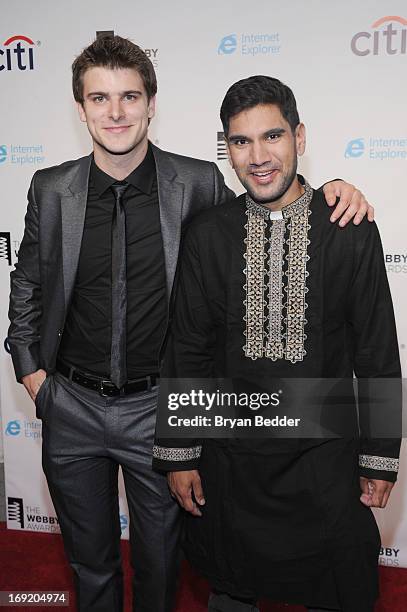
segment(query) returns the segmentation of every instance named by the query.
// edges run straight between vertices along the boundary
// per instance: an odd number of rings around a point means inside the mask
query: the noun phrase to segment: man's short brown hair
[[[128,39],[116,35],[114,36],[102,36],[97,38],[93,43],[83,50],[81,54],[76,58],[72,65],[72,82],[73,94],[76,101],[83,104],[84,100],[83,95],[83,76],[86,70],[95,67],[105,67],[113,69],[126,68],[130,68],[136,70],[142,78],[148,99],[152,98],[157,93],[157,83],[156,76],[153,65],[142,49]]]

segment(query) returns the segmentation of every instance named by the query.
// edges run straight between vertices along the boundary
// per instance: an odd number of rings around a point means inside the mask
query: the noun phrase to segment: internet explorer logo
[[[125,514],[121,514],[120,516],[120,520],[121,532],[122,533],[127,529],[128,525],[128,519],[126,515]]]
[[[359,138],[350,141],[347,146],[345,152],[345,158],[356,158],[360,157],[364,154],[365,148],[364,138]]]
[[[5,435],[8,436],[18,436],[21,432],[21,426],[20,421],[16,420],[12,421],[9,421],[9,422],[6,427],[5,431]]]
[[[4,163],[7,159],[7,146],[5,145],[0,145],[0,164]]]
[[[236,34],[231,34],[222,38],[219,45],[218,50],[218,54],[231,54],[235,52],[237,47],[237,38]]]

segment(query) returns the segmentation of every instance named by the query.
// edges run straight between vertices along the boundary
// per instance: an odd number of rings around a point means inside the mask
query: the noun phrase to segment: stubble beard
[[[249,184],[245,182],[242,183],[251,199],[255,202],[261,205],[266,205],[274,202],[282,197],[288,190],[292,184],[296,177],[297,173],[297,169],[298,163],[296,157],[290,169],[282,178],[282,182],[280,187],[276,193],[271,196],[263,197],[265,198],[260,197],[251,189]]]

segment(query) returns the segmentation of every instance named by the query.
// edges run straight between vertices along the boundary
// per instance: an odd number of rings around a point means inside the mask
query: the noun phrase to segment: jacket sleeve
[[[23,239],[20,246],[17,265],[10,275],[11,285],[9,312],[10,325],[8,335],[8,340],[17,380],[21,382],[22,377],[35,371],[40,368],[40,329],[42,314],[40,269],[39,262],[39,242],[38,238],[39,228],[38,209],[35,194],[35,183],[36,175],[34,175],[28,193],[28,205],[25,220],[25,227]]]
[[[358,379],[359,415],[361,434],[361,443],[359,459],[360,475],[370,478],[394,482],[397,478],[399,463],[402,409],[401,392],[401,370],[394,314],[379,233],[376,224],[364,221],[360,229],[353,232],[355,240],[354,253],[354,272],[348,299],[348,303],[353,340],[354,372]]]
[[[201,258],[199,254],[199,234],[192,223],[185,237],[180,258],[180,271],[175,301],[174,318],[163,361],[162,378],[190,378],[211,379],[213,376],[216,333],[213,323],[205,284]],[[153,468],[163,472],[198,469],[203,441],[198,438],[182,439],[156,438],[153,453]],[[162,409],[159,402],[158,410]]]
[[[335,178],[337,179],[331,179],[322,184],[317,190],[318,191],[322,193],[323,193],[323,189],[325,185],[331,182],[338,181],[343,181],[343,179],[339,178]],[[339,198],[338,197],[336,204],[339,200]]]
[[[235,197],[235,193],[229,188],[227,186],[224,181],[224,178],[217,165],[214,162],[212,166],[213,167],[214,177],[215,195],[214,204],[216,205],[223,204],[229,201],[232,201]]]

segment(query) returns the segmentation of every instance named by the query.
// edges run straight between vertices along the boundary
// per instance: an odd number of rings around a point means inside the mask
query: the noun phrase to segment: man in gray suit
[[[170,305],[182,228],[197,211],[226,202],[232,195],[216,165],[162,151],[148,142],[147,127],[155,112],[156,79],[152,64],[139,47],[127,40],[117,36],[101,38],[85,49],[73,64],[73,88],[81,120],[86,122],[93,141],[93,155],[36,172],[30,185],[24,236],[12,280],[9,339],[17,380],[23,383],[36,405],[37,415],[43,422],[43,466],[62,531],[66,553],[75,575],[78,610],[112,612],[121,611],[123,602],[117,474],[122,466],[130,515],[130,537],[132,553],[134,600],[138,612],[168,612],[173,608],[178,562],[179,508],[169,495],[165,477],[151,470],[160,356],[169,323]],[[331,205],[340,194],[341,201],[333,214],[338,218],[348,206],[343,223],[355,214],[358,222],[369,209],[361,193],[345,183],[337,181],[324,188]]]

